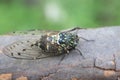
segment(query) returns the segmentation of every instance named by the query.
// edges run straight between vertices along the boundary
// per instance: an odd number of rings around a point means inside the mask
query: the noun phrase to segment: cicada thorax
[[[75,49],[76,46],[78,42],[78,36],[70,33],[58,32],[51,32],[53,33],[49,33],[40,37],[42,38],[37,42],[35,43],[37,44],[41,44],[39,46],[41,49],[43,54],[49,55],[52,56],[63,54],[69,53],[69,51]]]
[[[46,34],[42,36],[41,36],[40,40],[36,42],[36,44],[40,44],[41,45],[37,45],[41,48],[43,54],[53,56],[59,55],[65,52],[63,52],[64,50],[63,49],[58,42],[59,38],[59,32],[51,32]]]

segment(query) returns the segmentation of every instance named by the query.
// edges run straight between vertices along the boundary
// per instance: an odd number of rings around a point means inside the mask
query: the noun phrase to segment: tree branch
[[[19,76],[26,76],[31,80],[41,80],[39,79],[46,80],[89,80],[120,80],[120,37],[120,27],[104,27],[106,28],[88,29],[81,29],[77,30],[77,33],[79,36],[89,40],[95,40],[93,41],[85,41],[81,39],[77,47],[82,53],[85,58],[79,55],[79,52],[75,50],[71,51],[70,54],[65,56],[65,57],[59,65],[58,64],[61,59],[62,55],[60,56],[52,57],[36,60],[22,60],[10,58],[6,56],[2,53],[0,53],[0,74],[7,73],[12,73],[14,79]],[[3,47],[17,40],[19,40],[22,38],[18,36],[11,36],[3,35],[5,36],[0,36],[0,49],[2,50]]]

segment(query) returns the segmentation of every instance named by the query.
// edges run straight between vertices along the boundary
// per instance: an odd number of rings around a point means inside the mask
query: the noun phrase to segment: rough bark
[[[61,59],[62,55],[60,56],[52,57],[36,60],[23,60],[15,59],[8,57],[2,53],[2,48],[7,45],[17,40],[18,39],[20,39],[20,37],[16,37],[7,35],[0,36],[0,51],[1,49],[0,58],[0,74],[8,73],[12,73],[13,75],[13,79],[14,79],[21,76],[27,76],[29,80],[120,80],[120,27],[103,27],[105,28],[89,29],[83,29],[77,30],[78,35],[81,37],[83,37],[90,40],[95,40],[90,42],[80,39],[80,42],[77,47],[82,53],[85,58],[82,57],[77,50],[74,50],[70,52],[70,54],[65,56],[65,57],[59,65],[58,64]]]

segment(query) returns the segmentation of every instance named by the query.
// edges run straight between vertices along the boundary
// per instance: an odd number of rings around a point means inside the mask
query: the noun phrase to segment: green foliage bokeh
[[[113,26],[120,25],[120,10],[119,12],[120,5],[119,0],[1,0],[0,3],[0,34],[3,33],[14,31],[22,30],[39,29],[59,30],[75,27],[77,26],[85,28],[92,28],[106,26]],[[52,4],[53,3],[59,7],[61,11],[61,15],[58,16],[58,21],[52,20],[52,18],[48,19],[45,14],[45,9],[46,5]],[[49,11],[52,11],[52,9],[50,8],[51,10]],[[53,7],[54,9],[54,6]]]

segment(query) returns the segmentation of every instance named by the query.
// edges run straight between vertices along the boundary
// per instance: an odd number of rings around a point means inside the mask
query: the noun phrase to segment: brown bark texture
[[[2,53],[2,49],[7,45],[12,43],[18,40],[21,40],[22,37],[9,35],[1,35],[0,38],[0,62],[0,74],[12,73],[13,79],[13,80],[21,76],[27,76],[28,78],[28,80],[120,80],[120,27],[118,26],[114,27],[109,27],[90,29],[83,29],[75,30],[79,36],[84,38],[86,39],[93,40],[95,41],[86,41],[80,38],[79,44],[78,44],[77,48],[81,51],[84,57],[84,58],[81,56],[77,50],[74,50],[69,53],[69,55],[66,55],[59,65],[58,64],[60,61],[62,57],[62,55],[58,56],[45,58],[36,60],[27,60],[17,59],[11,58],[7,56]]]

